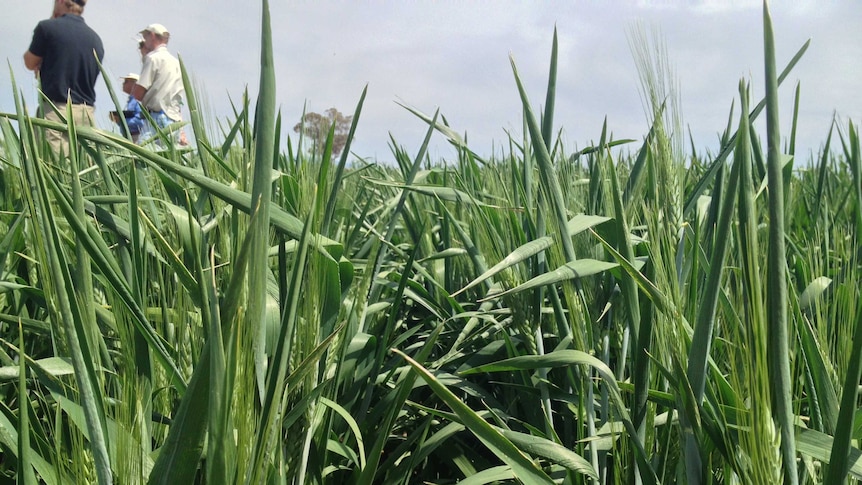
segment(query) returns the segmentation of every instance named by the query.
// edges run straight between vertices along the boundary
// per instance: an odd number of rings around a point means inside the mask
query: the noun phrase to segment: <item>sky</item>
[[[732,102],[737,98],[733,124],[738,120],[738,84],[741,77],[751,82],[754,103],[764,95],[762,3],[755,0],[401,0],[285,0],[270,2],[279,111],[283,117],[282,147],[304,110],[322,112],[333,106],[345,114],[353,114],[365,86],[368,90],[352,148],[355,156],[383,163],[392,160],[391,140],[411,154],[418,152],[428,125],[400,105],[408,105],[431,116],[438,108],[454,130],[466,136],[471,150],[486,157],[508,151],[508,136],[522,137],[522,107],[509,56],[514,60],[535,112],[541,112],[548,80],[553,34],[557,28],[559,51],[554,125],[568,153],[590,145],[599,138],[605,117],[614,138],[642,140],[649,129],[636,62],[631,45],[639,27],[662,41],[677,90],[679,117],[700,151],[718,152],[718,136],[727,124]],[[104,64],[117,91],[121,74],[140,71],[136,34],[149,23],[161,23],[171,31],[170,50],[181,57],[192,78],[207,119],[228,121],[246,89],[254,100],[259,82],[261,3],[218,0],[90,0],[83,17],[102,37],[106,52]],[[808,160],[823,144],[835,115],[843,127],[862,118],[862,6],[858,0],[772,0],[771,6],[779,71],[809,38],[812,42],[807,52],[781,88],[781,133],[789,133],[795,87],[801,85],[796,158]],[[35,80],[22,62],[37,22],[51,15],[52,0],[3,0],[4,13],[0,18],[0,57],[12,67],[0,71],[0,112],[14,112],[12,75],[29,106],[35,106]],[[103,79],[97,87],[97,115],[101,128],[113,129],[106,113],[113,107]],[[429,154],[433,160],[456,160],[456,151],[438,134],[432,138]]]

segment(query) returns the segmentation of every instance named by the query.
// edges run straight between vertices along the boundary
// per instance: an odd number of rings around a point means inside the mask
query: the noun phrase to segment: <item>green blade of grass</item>
[[[545,102],[545,109],[542,121],[542,137],[545,142],[546,148],[551,153],[551,143],[553,128],[554,109],[556,93],[557,76],[558,40],[556,25],[553,34],[552,48],[548,81]]]
[[[511,467],[507,466],[499,466],[490,468],[480,471],[461,480],[458,483],[462,485],[484,485],[496,483],[506,483],[518,478]]]
[[[355,420],[346,409],[335,402],[321,396],[320,403],[336,412],[348,425],[356,440],[356,452],[358,456],[358,462],[360,470],[364,469],[366,465],[366,461],[364,441],[360,430]]]
[[[566,447],[544,438],[515,431],[506,429],[500,429],[501,434],[521,449],[534,455],[543,457],[568,469],[579,474],[585,475],[595,480],[599,479],[598,474],[589,461]]]
[[[396,388],[391,392],[392,398],[389,409],[382,423],[377,429],[377,436],[370,450],[368,466],[362,470],[356,482],[359,485],[367,485],[373,483],[375,477],[379,471],[379,466],[386,443],[390,436],[392,428],[397,418],[414,387],[418,375],[413,370],[403,375],[396,384]],[[443,325],[439,325],[429,334],[425,343],[416,356],[419,361],[425,362],[431,354],[444,327]]]
[[[834,371],[832,371],[826,346],[821,342],[813,325],[803,315],[799,315],[794,320],[798,321],[796,326],[800,341],[800,354],[807,369],[811,376],[813,391],[810,391],[811,412],[812,418],[819,415],[820,425],[815,427],[820,431],[824,431],[831,435],[835,433],[835,428],[838,418],[840,406],[837,392],[833,384]],[[800,307],[805,308],[806,295],[811,299],[811,283],[800,298]],[[815,291],[823,291],[819,285]]]
[[[604,216],[591,215],[587,214],[579,214],[567,222],[567,229],[569,236],[574,236],[582,232],[611,220],[612,218]]]
[[[269,1],[263,0],[262,7],[260,69],[260,85],[255,114],[254,139],[255,154],[252,181],[251,203],[253,226],[249,227],[247,237],[251,238],[248,268],[248,309],[245,318],[255,336],[253,340],[255,365],[259,389],[266,389],[265,376],[267,367],[266,342],[267,337],[266,314],[266,287],[269,270],[268,259],[270,228],[270,214],[273,180],[275,113],[275,77],[272,48],[272,36],[270,18]]]
[[[308,258],[309,243],[312,221],[317,210],[322,209],[318,204],[321,198],[314,196],[315,205],[310,212],[298,245],[289,285],[286,294],[287,298],[283,312],[275,349],[267,371],[259,423],[251,455],[252,465],[245,483],[258,483],[270,473],[270,464],[264,461],[270,456],[274,437],[281,428],[281,423],[276,418],[283,405],[284,393],[287,384],[285,380],[292,351],[296,323],[299,318],[300,294],[305,283],[304,279]],[[324,159],[319,182],[323,182],[323,175],[327,169],[327,163]],[[318,184],[318,188],[322,191],[322,185]]]
[[[551,352],[544,355],[529,355],[511,358],[487,364],[476,366],[460,372],[461,375],[469,375],[481,373],[529,370],[544,368],[569,367],[575,365],[586,365],[596,370],[607,386],[616,410],[627,431],[635,443],[635,449],[641,468],[641,477],[645,483],[657,484],[657,478],[654,471],[649,463],[645,449],[635,437],[637,433],[630,417],[615,377],[609,367],[598,359],[582,351],[566,349]]]
[[[177,56],[180,63],[180,69],[184,90],[186,97],[186,102],[190,118],[192,130],[194,134],[195,141],[198,147],[199,155],[203,158],[212,152],[206,148],[210,146],[200,107],[187,70],[184,62],[181,56]],[[201,165],[206,175],[208,173],[207,168],[209,164],[201,162]]]
[[[367,92],[367,84],[362,92],[358,103],[353,115],[351,124],[342,152],[340,159],[335,171],[332,190],[328,199],[322,223],[321,234],[326,235],[330,234],[330,227],[335,209],[338,193],[342,188],[342,182],[345,168],[353,139]]]
[[[650,319],[642,321],[640,313],[640,303],[636,282],[630,274],[623,272],[620,279],[620,287],[625,302],[624,306],[628,319],[628,326],[634,345],[631,352],[632,357],[635,395],[632,408],[633,424],[638,434],[634,437],[640,446],[644,446],[646,441],[647,402],[649,393],[650,369],[649,351],[652,340],[652,324]],[[622,256],[629,261],[634,261],[635,257],[628,222],[614,162],[609,152],[606,157],[607,176],[610,180],[610,186],[615,219],[614,224],[617,242]],[[628,356],[622,355],[623,360]],[[646,149],[646,143],[642,149]]]
[[[37,483],[34,471],[32,464],[33,460],[33,453],[30,446],[30,400],[28,393],[26,366],[27,359],[23,354],[23,350],[19,350],[19,368],[18,391],[19,418],[18,447],[18,471],[19,483],[26,485],[36,485]],[[25,349],[23,326],[19,323],[18,329],[19,337],[19,349]]]
[[[818,166],[818,180],[816,190],[815,204],[812,213],[812,217],[815,221],[820,219],[821,207],[822,202],[826,197],[826,183],[829,165],[828,164],[830,152],[831,140],[835,125],[833,120],[828,133],[820,159]]]
[[[148,485],[170,485],[178,483],[194,483],[195,478],[203,452],[209,415],[210,383],[210,343],[205,343],[194,371],[173,418],[165,443],[160,447],[157,459],[147,481]]]
[[[53,183],[53,178],[45,176],[41,163],[33,162],[25,162],[25,180],[34,195],[32,201],[40,201],[31,207],[32,217],[37,221],[38,229],[44,235],[46,243],[43,247],[46,259],[45,266],[46,277],[52,279],[56,302],[55,314],[59,318],[65,335],[67,349],[72,359],[81,404],[84,409],[90,437],[90,446],[96,466],[96,474],[100,485],[113,484],[107,441],[106,424],[100,382],[93,367],[94,360],[91,353],[86,330],[83,325],[86,320],[75,294],[74,285],[53,211],[46,180]],[[69,124],[66,128],[70,133],[70,151],[77,152],[74,120],[69,115]],[[36,149],[32,146],[31,153],[37,153]],[[76,218],[73,213],[66,217]],[[19,110],[19,118],[24,114]]]
[[[515,64],[514,58],[510,56],[510,62],[521,99],[525,119],[529,129],[530,135],[533,141],[532,145],[539,168],[542,183],[545,187],[549,196],[564,254],[566,261],[573,261],[577,259],[572,241],[567,230],[568,222],[568,214],[559,180],[554,168],[549,151],[543,140],[541,129],[530,106],[525,89],[522,83]]]
[[[737,189],[741,167],[740,161],[749,148],[745,142],[745,137],[739,137],[728,184],[724,191],[726,200],[721,206],[714,239],[715,245],[709,265],[707,280],[702,294],[688,356],[686,374],[692,393],[693,404],[699,407],[703,404],[705,389],[708,378],[708,361],[713,341],[720,287],[730,240],[732,225],[732,217],[735,207],[733,195],[737,194]],[[686,434],[684,449],[687,476],[690,483],[697,483],[703,479],[700,448],[697,436]],[[743,110],[739,130],[747,130],[747,114]],[[683,412],[680,418],[684,428],[688,427],[688,412]]]
[[[687,374],[696,399],[699,405],[703,398],[707,377],[707,364],[712,344],[721,281],[731,234],[732,217],[735,206],[733,197],[726,197],[727,201],[721,205],[721,212],[717,225],[715,236],[715,245],[710,263],[706,286],[702,294],[688,358]],[[739,179],[740,163],[733,164],[725,194],[736,194]],[[734,159],[738,160],[742,158],[742,151],[749,149],[745,146],[737,149]],[[745,123],[745,119],[740,123]]]
[[[43,481],[49,485],[57,485],[74,482],[69,476],[55,464],[50,462],[40,455],[36,453],[29,454],[30,463]],[[17,458],[19,434],[18,430],[20,423],[13,423],[8,416],[12,414],[5,405],[0,404],[2,411],[0,414],[0,441],[12,457]]]
[[[833,448],[834,440],[832,436],[815,430],[804,428],[800,428],[797,444],[799,452],[804,455],[809,456],[825,463],[829,463]],[[844,477],[848,473],[858,480],[862,480],[862,451],[855,447],[848,448]],[[836,482],[828,482],[824,481],[823,483],[842,483],[843,479]]]
[[[575,280],[589,276],[595,275],[619,266],[618,264],[609,262],[583,258],[568,263],[556,269],[535,277],[516,287],[496,294],[489,295],[488,298],[499,298],[508,295],[525,291],[544,286],[553,285],[565,281]]]
[[[490,450],[499,458],[513,469],[516,477],[525,484],[550,484],[554,482],[510,441],[459,399],[444,385],[419,363],[397,349],[392,349],[393,352],[404,358],[433,391],[441,399],[455,412],[469,430]]]
[[[755,177],[752,156],[754,148],[751,142],[752,129],[748,128],[739,132],[736,155],[741,167],[738,200],[739,226],[739,246],[742,273],[743,289],[741,297],[744,301],[745,311],[742,318],[749,323],[741,329],[746,347],[744,368],[751,369],[743,381],[751,396],[751,410],[747,421],[750,425],[750,432],[740,436],[740,440],[745,447],[750,460],[759,464],[753,468],[762,479],[775,481],[781,472],[780,457],[771,446],[775,439],[767,358],[768,323],[766,315],[763,279],[763,254],[758,233],[761,215],[756,203],[755,182],[759,182],[759,177]],[[749,108],[748,86],[740,82],[740,96],[743,113]],[[741,124],[748,125],[751,120],[741,117]]]
[[[774,36],[768,2],[764,0],[763,9],[767,128],[767,168],[769,188],[769,226],[767,316],[769,328],[768,350],[767,350],[774,416],[781,438],[781,450],[785,484],[794,485],[798,484],[795,439],[793,423],[795,418],[792,399],[792,384],[790,376],[789,333],[787,314],[787,286],[785,238],[784,179],[780,147],[778,81],[776,76]]]
[[[621,268],[625,270],[634,279],[640,290],[644,292],[648,299],[655,305],[657,310],[668,315],[679,315],[678,310],[671,299],[666,295],[656,285],[640,272],[635,264],[624,257],[609,243],[594,231],[591,231],[594,237],[596,237],[602,245],[617,262]]]
[[[787,154],[791,156],[795,156],[795,152],[797,131],[800,99],[801,83],[797,82],[794,99],[794,107],[791,125],[790,138]]]
[[[175,162],[171,159],[119,137],[82,126],[77,133],[78,137],[102,145],[129,150],[137,159],[157,168],[176,175],[195,184],[244,213],[250,214],[255,208],[252,203],[252,195],[217,180],[205,176],[199,171]],[[304,225],[302,221],[278,207],[272,206],[270,210],[270,222],[274,228],[296,239],[300,238]],[[315,235],[312,240],[313,247],[327,250],[335,257],[340,257],[341,245],[334,241],[320,235]],[[48,129],[64,130],[66,125],[48,120],[33,118],[26,118],[36,126]],[[0,114],[12,119],[23,119],[23,116]]]
[[[684,214],[688,215],[696,208],[698,199],[708,187],[720,166],[725,163],[726,159],[733,150],[735,139],[740,133],[737,132],[727,140],[727,145],[723,147],[710,166],[708,170],[701,178],[687,197],[684,208]],[[807,50],[810,43],[810,38],[803,45],[796,53],[778,77],[777,81],[779,85],[783,82]],[[758,117],[766,105],[766,100],[764,97],[750,113],[748,121],[752,122]]]
[[[841,403],[835,428],[835,434],[825,483],[846,483],[853,436],[854,422],[857,406],[858,385],[862,371],[862,345],[858,344],[862,339],[862,306],[857,303],[855,329],[851,354],[847,366],[845,379],[842,390]],[[860,234],[862,217],[862,173],[862,153],[860,153],[860,141],[852,122],[849,131],[850,152],[851,156],[848,163],[851,167],[855,167],[854,188],[856,200],[856,243],[858,249],[861,238]]]
[[[553,238],[546,236],[528,242],[517,248],[498,263],[474,279],[461,289],[452,294],[453,297],[485,281],[504,270],[522,262],[542,251],[550,247],[553,243]]]
[[[460,151],[468,153],[472,159],[482,161],[481,157],[470,149],[461,135],[445,124],[437,122],[437,113],[433,116],[429,116],[416,109],[399,102],[395,102],[428,124],[432,129],[436,130],[445,136],[450,143]]]
[[[73,210],[64,196],[63,191],[53,179],[47,179],[56,197],[57,204],[66,217],[68,223],[79,239],[79,243],[87,248],[87,253],[129,309],[137,330],[146,338],[148,345],[165,368],[173,384],[181,390],[185,390],[185,381],[181,373],[164,345],[163,338],[157,333],[148,320],[142,308],[138,305],[131,289],[123,277],[105,242],[100,238],[93,238],[89,231],[91,227],[74,216]]]
[[[198,287],[199,299],[201,303],[200,313],[203,327],[208,329],[209,359],[210,372],[208,404],[208,420],[206,474],[208,483],[219,484],[235,483],[236,447],[233,437],[233,431],[231,406],[233,397],[229,383],[233,375],[236,364],[229,366],[226,362],[222,324],[217,295],[215,268],[215,258],[210,249],[209,257],[204,243],[193,236],[193,246],[201,248],[193,254],[197,278],[200,283]],[[207,263],[208,270],[204,270],[203,263]]]
[[[638,155],[631,169],[625,188],[621,197],[624,202],[630,201],[633,195],[638,189],[644,179],[642,175],[650,152],[649,147],[655,137],[656,132],[663,119],[661,115],[665,106],[664,102],[659,111],[654,118],[653,123],[638,152]]]
[[[258,483],[267,475],[268,464],[264,461],[270,452],[271,440],[274,435],[281,427],[279,422],[275,419],[277,412],[281,407],[281,401],[285,385],[285,377],[292,348],[292,343],[297,316],[300,290],[302,285],[307,255],[307,239],[308,229],[305,235],[300,239],[299,248],[288,292],[288,301],[284,311],[276,347],[272,357],[272,363],[267,371],[260,422],[258,428],[252,456],[253,463],[246,483]]]

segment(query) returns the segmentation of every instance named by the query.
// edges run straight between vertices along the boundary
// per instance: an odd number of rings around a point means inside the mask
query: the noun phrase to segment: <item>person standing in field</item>
[[[138,74],[130,73],[120,78],[123,82],[122,88],[124,93],[129,94],[128,99],[122,115],[125,119],[125,126],[118,114],[112,110],[111,114],[111,118],[120,128],[124,135],[129,136],[133,142],[137,142],[145,122],[141,109],[140,103],[131,93],[139,78]],[[128,127],[128,134],[127,134],[124,127]]]
[[[100,36],[86,24],[82,16],[87,0],[55,0],[51,19],[40,21],[35,28],[31,43],[23,57],[26,68],[34,71],[41,84],[40,113],[46,120],[65,121],[67,103],[71,104],[72,115],[76,125],[94,126],[95,83],[100,72],[99,63],[104,59],[104,49]],[[69,150],[68,135],[64,132],[45,130],[44,136],[56,154],[67,154]]]
[[[145,53],[141,74],[131,93],[149,112],[150,116],[159,128],[164,128],[171,124],[182,121],[181,107],[183,102],[184,90],[179,60],[168,51],[167,46],[170,38],[170,34],[166,27],[160,24],[151,24],[140,32],[143,39]],[[142,138],[144,140],[151,137],[155,134],[155,130],[147,123]],[[180,131],[179,143],[184,145],[184,135]]]

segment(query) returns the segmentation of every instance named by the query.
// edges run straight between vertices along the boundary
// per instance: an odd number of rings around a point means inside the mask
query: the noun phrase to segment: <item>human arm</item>
[[[133,87],[132,86],[131,96],[138,101],[142,103],[149,89],[153,86],[155,73],[155,69],[153,61],[150,54],[148,54],[143,58],[142,68],[138,79]]]
[[[28,70],[35,71],[40,71],[43,59],[49,48],[49,42],[44,27],[43,22],[39,22],[33,31],[33,35],[29,46],[23,56],[25,66]]]
[[[28,70],[35,71],[39,71],[42,61],[42,57],[38,56],[34,54],[29,50],[25,52],[23,57],[25,66]]]
[[[147,92],[147,88],[144,87],[139,84],[136,84],[132,90],[132,96],[139,101],[142,101]]]

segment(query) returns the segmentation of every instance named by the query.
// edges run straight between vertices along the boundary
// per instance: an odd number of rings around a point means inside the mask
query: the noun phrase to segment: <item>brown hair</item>
[[[69,12],[74,14],[81,15],[83,12],[87,0],[64,0],[65,7]]]

